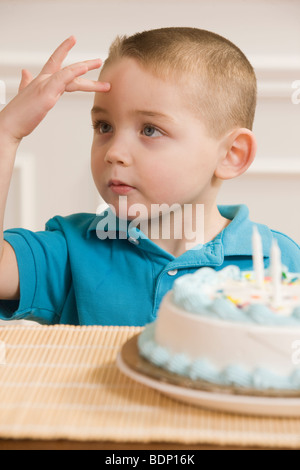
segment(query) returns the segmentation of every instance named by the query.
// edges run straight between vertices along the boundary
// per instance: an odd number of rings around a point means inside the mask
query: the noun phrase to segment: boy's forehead
[[[116,60],[112,63],[104,66],[100,72],[99,77],[99,81],[107,81],[111,83],[112,87],[116,87],[120,88],[123,86],[130,93],[133,89],[139,91],[140,88],[144,87],[144,91],[150,92],[155,95],[154,91],[171,87],[172,83],[165,80],[153,74],[150,69],[140,65],[138,61],[129,57],[125,57]]]
[[[125,73],[130,73],[133,75],[144,75],[145,79],[148,76],[153,78],[154,74],[151,71],[150,67],[144,67],[137,59],[130,57],[122,57],[112,61],[111,63],[106,64],[101,68],[99,76],[99,80],[103,80],[107,77],[114,78],[121,78],[120,73],[124,74]]]
[[[102,69],[99,76],[100,81],[110,82],[111,86],[111,90],[107,93],[96,93],[93,110],[96,111],[106,107],[113,102],[119,102],[124,103],[142,113],[145,107],[147,111],[153,110],[153,114],[169,116],[174,113],[190,110],[189,101],[187,94],[183,92],[183,88],[181,83],[174,80],[169,80],[159,77],[146,68],[142,66],[134,59],[125,57],[117,60]]]

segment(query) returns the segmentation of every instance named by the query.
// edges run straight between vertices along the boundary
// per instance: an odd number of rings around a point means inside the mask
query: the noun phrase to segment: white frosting
[[[298,276],[290,277],[283,282],[284,291],[282,297],[282,304],[275,308],[272,304],[272,289],[267,279],[266,287],[259,299],[253,296],[257,296],[257,290],[250,275],[241,274],[235,267],[229,267],[217,272],[209,268],[204,268],[191,275],[183,276],[176,281],[173,289],[163,299],[156,322],[146,327],[139,340],[140,353],[156,364],[169,370],[195,379],[200,378],[219,384],[232,384],[263,389],[267,388],[300,390],[300,366],[292,362],[293,344],[300,339],[299,291]]]
[[[237,266],[229,266],[220,271],[216,271],[211,268],[203,268],[190,275],[183,276],[175,281],[173,291],[173,300],[176,305],[189,312],[204,315],[214,316],[229,321],[257,323],[271,325],[284,326],[300,325],[300,279],[298,274],[285,274],[280,287],[281,303],[274,303],[274,290],[270,279],[267,275],[262,289],[257,286],[252,272],[241,272]]]

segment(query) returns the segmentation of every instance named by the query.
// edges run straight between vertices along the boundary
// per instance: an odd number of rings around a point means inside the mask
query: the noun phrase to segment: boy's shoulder
[[[277,230],[271,229],[265,224],[253,222],[249,217],[249,210],[246,205],[242,204],[241,205],[219,206],[220,213],[231,220],[231,223],[224,229],[222,238],[225,255],[230,256],[252,256],[252,239],[253,227],[256,226],[261,236],[263,249],[263,254],[265,258],[269,257],[273,238],[277,240],[282,256],[282,262],[292,271],[300,272],[300,246],[289,236]]]
[[[77,234],[85,235],[95,228],[100,217],[95,214],[91,213],[75,213],[65,216],[57,215],[47,221],[45,227],[47,231],[54,231],[58,230],[66,234],[67,233],[71,235],[73,232]]]
[[[286,234],[277,230],[271,229],[269,229],[272,234],[273,237],[276,238],[279,243],[283,246],[293,246],[295,249],[300,250],[300,247],[298,243]]]
[[[61,231],[66,237],[70,237],[73,235],[80,236],[83,238],[90,238],[93,236],[99,239],[103,240],[103,233],[107,233],[110,232],[116,235],[116,233],[122,233],[120,238],[123,239],[125,234],[125,238],[130,237],[130,231],[128,231],[128,222],[117,218],[115,213],[110,207],[103,207],[102,212],[92,213],[76,213],[65,216],[56,215],[47,222],[45,227],[47,231]],[[110,236],[104,236],[104,239],[110,239]],[[117,236],[112,238],[118,238]]]
[[[300,272],[300,246],[291,238],[287,235],[279,231],[270,229],[273,237],[277,240],[281,253],[283,263],[287,265],[290,271]],[[294,266],[293,270],[291,266]]]

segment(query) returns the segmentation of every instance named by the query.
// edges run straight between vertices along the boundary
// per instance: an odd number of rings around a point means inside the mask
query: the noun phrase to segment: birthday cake
[[[268,271],[263,270],[263,278],[258,271],[243,272],[236,266],[228,266],[218,271],[208,267],[202,268],[192,274],[184,275],[176,280],[171,291],[167,293],[162,302],[156,321],[146,326],[138,339],[139,354],[157,366],[195,381],[205,381],[212,384],[259,390],[300,390],[300,274],[290,273],[280,266],[280,280],[272,264]]]

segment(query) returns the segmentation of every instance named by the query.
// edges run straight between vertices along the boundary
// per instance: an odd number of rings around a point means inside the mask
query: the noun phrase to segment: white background
[[[110,44],[117,34],[129,34],[147,29],[169,26],[191,26],[210,30],[222,35],[235,43],[249,58],[257,73],[259,89],[259,97],[254,129],[258,142],[258,150],[255,164],[246,174],[238,179],[224,183],[218,202],[235,204],[248,203],[252,220],[264,223],[291,236],[300,243],[300,106],[292,103],[293,82],[300,79],[300,0],[213,0],[209,1],[197,0],[90,0],[81,1],[0,0],[0,79],[6,83],[7,102],[16,94],[22,68],[28,68],[33,74],[37,73],[57,45],[73,33],[77,39],[77,44],[70,54],[68,62],[97,57],[105,59]],[[8,202],[5,227],[20,226],[34,230],[42,230],[46,221],[56,214],[65,215],[76,212],[95,212],[99,201],[90,172],[90,151],[92,136],[90,114],[93,98],[92,94],[77,93],[64,96],[35,132],[23,141],[19,149],[17,163]],[[96,79],[98,72],[91,72],[90,76]]]

